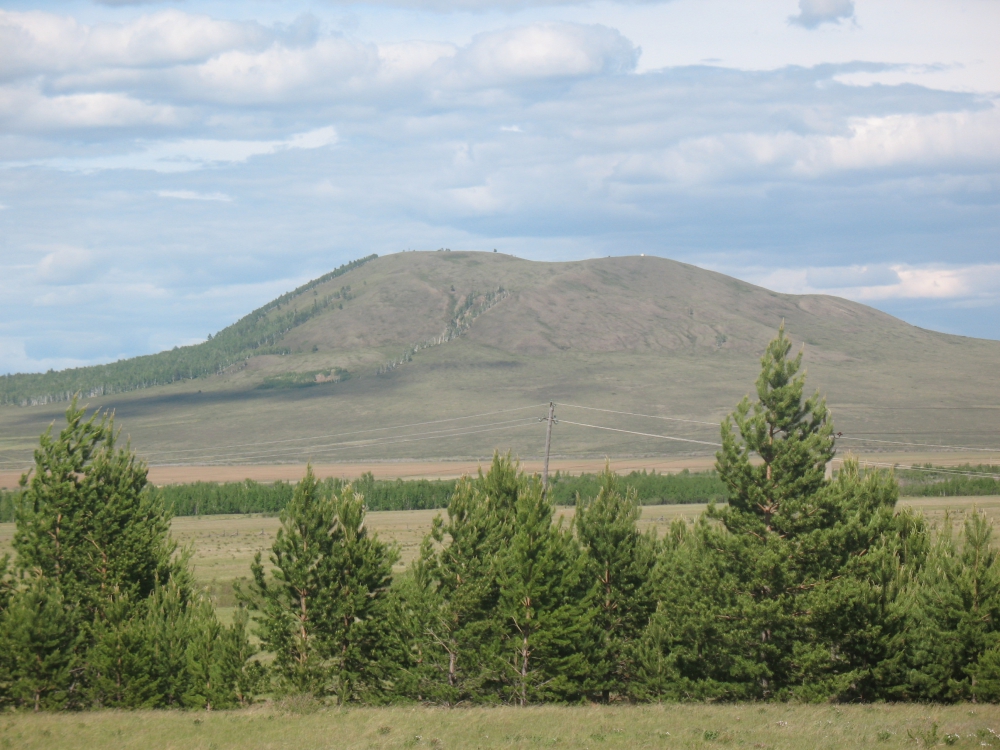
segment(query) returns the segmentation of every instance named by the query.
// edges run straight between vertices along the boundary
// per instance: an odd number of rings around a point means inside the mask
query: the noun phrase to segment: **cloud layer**
[[[995,95],[933,89],[908,83],[861,85],[857,80],[893,74],[900,66],[879,61],[750,69],[696,63],[643,71],[640,46],[611,25],[540,17],[479,21],[448,39],[349,35],[308,14],[286,23],[224,19],[175,10],[132,10],[113,22],[50,13],[0,11],[0,292],[13,312],[0,321],[0,370],[35,369],[132,355],[203,337],[285,289],[354,257],[411,248],[500,248],[522,256],[551,259],[644,252],[695,262],[787,291],[836,293],[893,310],[924,304],[921,323],[947,306],[946,328],[1000,338],[1000,323],[984,324],[982,310],[1000,311],[1000,278],[993,255],[1000,232],[1000,113]],[[840,34],[855,10],[850,2],[802,0],[795,24]]]
[[[789,17],[790,22],[808,29],[813,29],[828,23],[839,23],[854,17],[855,9],[853,0],[799,0],[799,14]]]

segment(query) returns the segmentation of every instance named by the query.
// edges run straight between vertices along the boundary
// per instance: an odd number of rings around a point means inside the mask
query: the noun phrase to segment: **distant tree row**
[[[930,465],[908,469],[897,469],[896,474],[900,482],[902,495],[921,497],[939,496],[943,497],[966,496],[1000,495],[1000,466],[981,464],[977,465],[966,464],[953,467],[934,467]]]
[[[77,393],[95,396],[131,391],[216,374],[255,355],[289,353],[280,343],[287,332],[334,305],[342,306],[344,300],[352,298],[350,287],[346,286],[322,297],[315,296],[306,304],[300,298],[308,292],[375,259],[378,255],[371,255],[343,265],[333,271],[281,296],[199,344],[102,365],[36,374],[0,375],[0,404],[26,405],[68,401]]]
[[[286,482],[264,483],[246,480],[226,483],[201,482],[157,487],[148,484],[145,491],[157,495],[157,501],[174,516],[263,513],[278,514],[292,498],[293,485]],[[366,509],[378,511],[437,509],[447,507],[459,480],[377,480],[369,471],[353,483],[354,489],[365,497]],[[715,472],[691,473],[686,470],[677,474],[660,474],[635,471],[621,477],[626,487],[635,491],[639,504],[703,503],[726,500],[726,488]],[[593,474],[570,475],[557,473],[550,478],[549,496],[556,505],[574,505],[578,496],[591,497],[600,490],[601,476]],[[0,522],[12,522],[15,518],[21,491],[0,491]],[[327,494],[339,493],[347,483],[344,479],[328,478],[320,482],[321,491]]]
[[[160,494],[142,492],[146,472],[127,450],[115,449],[109,422],[87,422],[71,407],[69,426],[57,440],[45,435],[18,516],[13,575],[5,577],[0,625],[0,701],[37,708],[97,706],[229,706],[250,703],[256,695],[308,694],[341,704],[419,701],[436,704],[717,700],[910,701],[1000,700],[1000,557],[985,516],[971,512],[960,529],[931,530],[921,515],[896,507],[900,487],[891,472],[864,471],[851,459],[831,481],[824,470],[834,453],[834,432],[824,400],[804,394],[804,380],[783,329],[765,352],[753,402],[746,397],[723,424],[716,468],[729,496],[726,506],[712,504],[695,524],[676,520],[664,538],[638,531],[638,493],[609,470],[598,477],[596,492],[578,497],[572,523],[558,522],[552,497],[509,456],[496,455],[488,471],[459,480],[410,568],[394,576],[399,550],[368,531],[362,485],[318,482],[310,468],[280,512],[280,528],[266,557],[259,552],[236,596],[241,605],[231,627],[222,627],[190,581],[186,560],[170,543]],[[253,659],[246,629],[254,631],[267,658]]]
[[[264,483],[246,480],[226,483],[202,482],[155,487],[149,484],[145,491],[156,494],[164,508],[174,516],[263,513],[276,515],[287,505],[293,495],[293,485],[286,482]],[[620,476],[622,483],[644,505],[726,502],[729,490],[716,472],[691,472],[684,470],[676,474],[662,474],[643,470]],[[355,490],[364,495],[366,508],[378,511],[446,508],[458,484],[458,480],[378,480],[369,472],[353,483]],[[992,478],[900,469],[895,473],[901,480],[901,496],[1000,496],[1000,481]],[[589,473],[574,475],[557,472],[550,477],[549,496],[556,506],[574,505],[579,497],[593,497],[599,492],[602,480],[600,475]],[[0,523],[15,521],[21,490],[0,491]],[[981,465],[956,467],[947,471],[966,471],[983,474],[1000,474],[1000,467]],[[326,494],[340,492],[347,480],[328,478],[319,483]]]

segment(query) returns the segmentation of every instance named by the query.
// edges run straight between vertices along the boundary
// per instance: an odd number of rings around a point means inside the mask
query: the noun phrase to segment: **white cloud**
[[[34,87],[6,86],[0,88],[0,121],[8,131],[30,132],[107,127],[118,128],[136,126],[172,126],[180,124],[183,118],[177,108],[169,105],[148,103],[120,93],[87,93],[47,96]]]
[[[276,43],[259,52],[236,50],[224,52],[196,66],[181,69],[176,72],[176,85],[190,97],[217,102],[240,103],[283,101],[290,97],[312,101],[327,98],[333,93],[362,89],[364,82],[373,78],[378,72],[379,58],[377,46],[335,37],[327,37],[308,47],[287,47]]]
[[[237,23],[171,10],[141,16],[127,23],[88,26],[71,17],[36,11],[20,12],[0,10],[0,48],[5,52],[0,58],[0,79],[48,72],[83,71],[99,67],[141,67],[196,62],[235,48],[258,48],[270,42],[275,34],[254,23]]]
[[[185,200],[204,201],[232,202],[232,197],[226,194],[218,192],[212,193],[202,193],[186,190],[160,190],[156,193],[161,197]]]
[[[908,114],[848,118],[841,126],[846,133],[807,133],[785,130],[774,132],[740,132],[684,138],[658,152],[637,152],[619,161],[613,169],[614,179],[628,180],[665,179],[684,184],[704,183],[780,176],[787,179],[813,179],[836,173],[904,168],[980,170],[992,170],[1000,166],[1000,105],[985,109],[937,113],[929,115]],[[835,120],[823,129],[836,127]]]
[[[912,266],[904,264],[860,265],[845,267],[827,267],[796,269],[781,269],[756,276],[754,280],[765,287],[788,293],[801,294],[830,294],[868,303],[889,300],[1000,300],[1000,262],[962,266],[931,265],[925,266]]]
[[[380,77],[387,82],[411,79],[428,71],[441,60],[454,57],[458,50],[457,45],[437,42],[414,41],[378,45],[378,55],[380,59]]]
[[[853,0],[799,0],[799,13],[789,18],[790,23],[809,29],[813,29],[825,23],[837,23],[854,17],[855,9]]]
[[[134,169],[162,172],[182,172],[196,170],[214,164],[232,164],[245,162],[252,157],[271,154],[294,149],[316,149],[335,144],[338,140],[336,131],[331,125],[279,140],[255,141],[194,139],[153,143],[147,144],[141,149],[130,153],[104,157],[47,160],[41,163],[61,169],[74,170]]]
[[[72,246],[62,246],[46,254],[38,264],[36,271],[36,279],[38,283],[45,285],[57,285],[77,283],[87,278],[95,263],[95,258],[92,252],[83,248]]]
[[[0,336],[0,362],[4,372],[12,373],[25,372],[44,372],[50,369],[60,370],[67,368],[84,366],[93,363],[88,360],[70,357],[31,357],[26,350],[26,342],[23,337],[9,336]]]
[[[591,76],[630,72],[635,68],[640,52],[633,44],[616,30],[604,26],[561,23],[540,23],[475,36],[468,46],[459,50],[452,63],[452,74],[480,84],[510,79],[536,79],[556,77]]]
[[[501,198],[495,194],[490,184],[470,187],[451,189],[449,193],[461,211],[466,211],[476,214],[494,213],[501,209],[504,204]]]

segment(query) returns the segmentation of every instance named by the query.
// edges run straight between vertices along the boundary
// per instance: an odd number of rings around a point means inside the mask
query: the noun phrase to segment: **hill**
[[[0,448],[9,467],[25,463],[41,429],[60,414],[70,393],[82,390],[91,406],[113,407],[136,447],[154,463],[259,462],[483,456],[499,444],[528,457],[542,451],[541,404],[549,401],[695,421],[666,421],[561,407],[552,452],[561,456],[706,453],[712,446],[593,429],[582,424],[710,442],[717,438],[715,423],[752,387],[760,353],[783,319],[793,340],[804,345],[810,385],[828,395],[838,428],[851,438],[971,446],[996,445],[1000,343],[921,330],[869,307],[834,297],[783,295],[716,273],[656,257],[620,257],[565,263],[532,262],[502,254],[440,251],[364,257],[277,299],[199,345],[97,367],[0,379]],[[465,420],[418,424],[508,409],[523,410]]]

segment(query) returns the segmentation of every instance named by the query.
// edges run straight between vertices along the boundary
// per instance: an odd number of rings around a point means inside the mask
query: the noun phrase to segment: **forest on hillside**
[[[75,394],[92,397],[132,391],[220,373],[252,356],[288,353],[281,345],[282,338],[293,328],[334,306],[340,306],[352,296],[349,284],[322,296],[315,296],[310,304],[291,308],[291,303],[304,294],[379,257],[372,255],[342,265],[333,271],[315,279],[255,310],[202,343],[106,364],[35,374],[0,374],[0,405],[33,405],[70,401]]]
[[[247,706],[266,696],[306,695],[337,705],[418,702],[436,705],[692,701],[1000,701],[1000,553],[985,515],[971,512],[960,527],[932,528],[921,514],[897,507],[899,484],[892,472],[864,469],[849,459],[832,480],[824,476],[837,442],[829,411],[820,396],[805,397],[800,355],[791,359],[783,329],[763,356],[754,399],[745,398],[722,424],[716,479],[726,487],[727,503],[712,503],[694,524],[677,519],[664,537],[638,532],[639,491],[608,470],[577,494],[572,522],[556,521],[554,496],[507,455],[496,454],[488,469],[456,483],[413,564],[394,574],[399,549],[368,531],[363,483],[322,483],[308,470],[279,510],[280,528],[266,557],[259,551],[236,595],[239,604],[229,625],[220,621],[209,597],[193,584],[188,554],[171,542],[163,493],[146,491],[146,468],[129,449],[116,446],[113,420],[71,405],[62,433],[42,435],[33,472],[16,507],[15,559],[4,559],[0,575],[0,704],[35,710],[180,707],[207,709]]]

